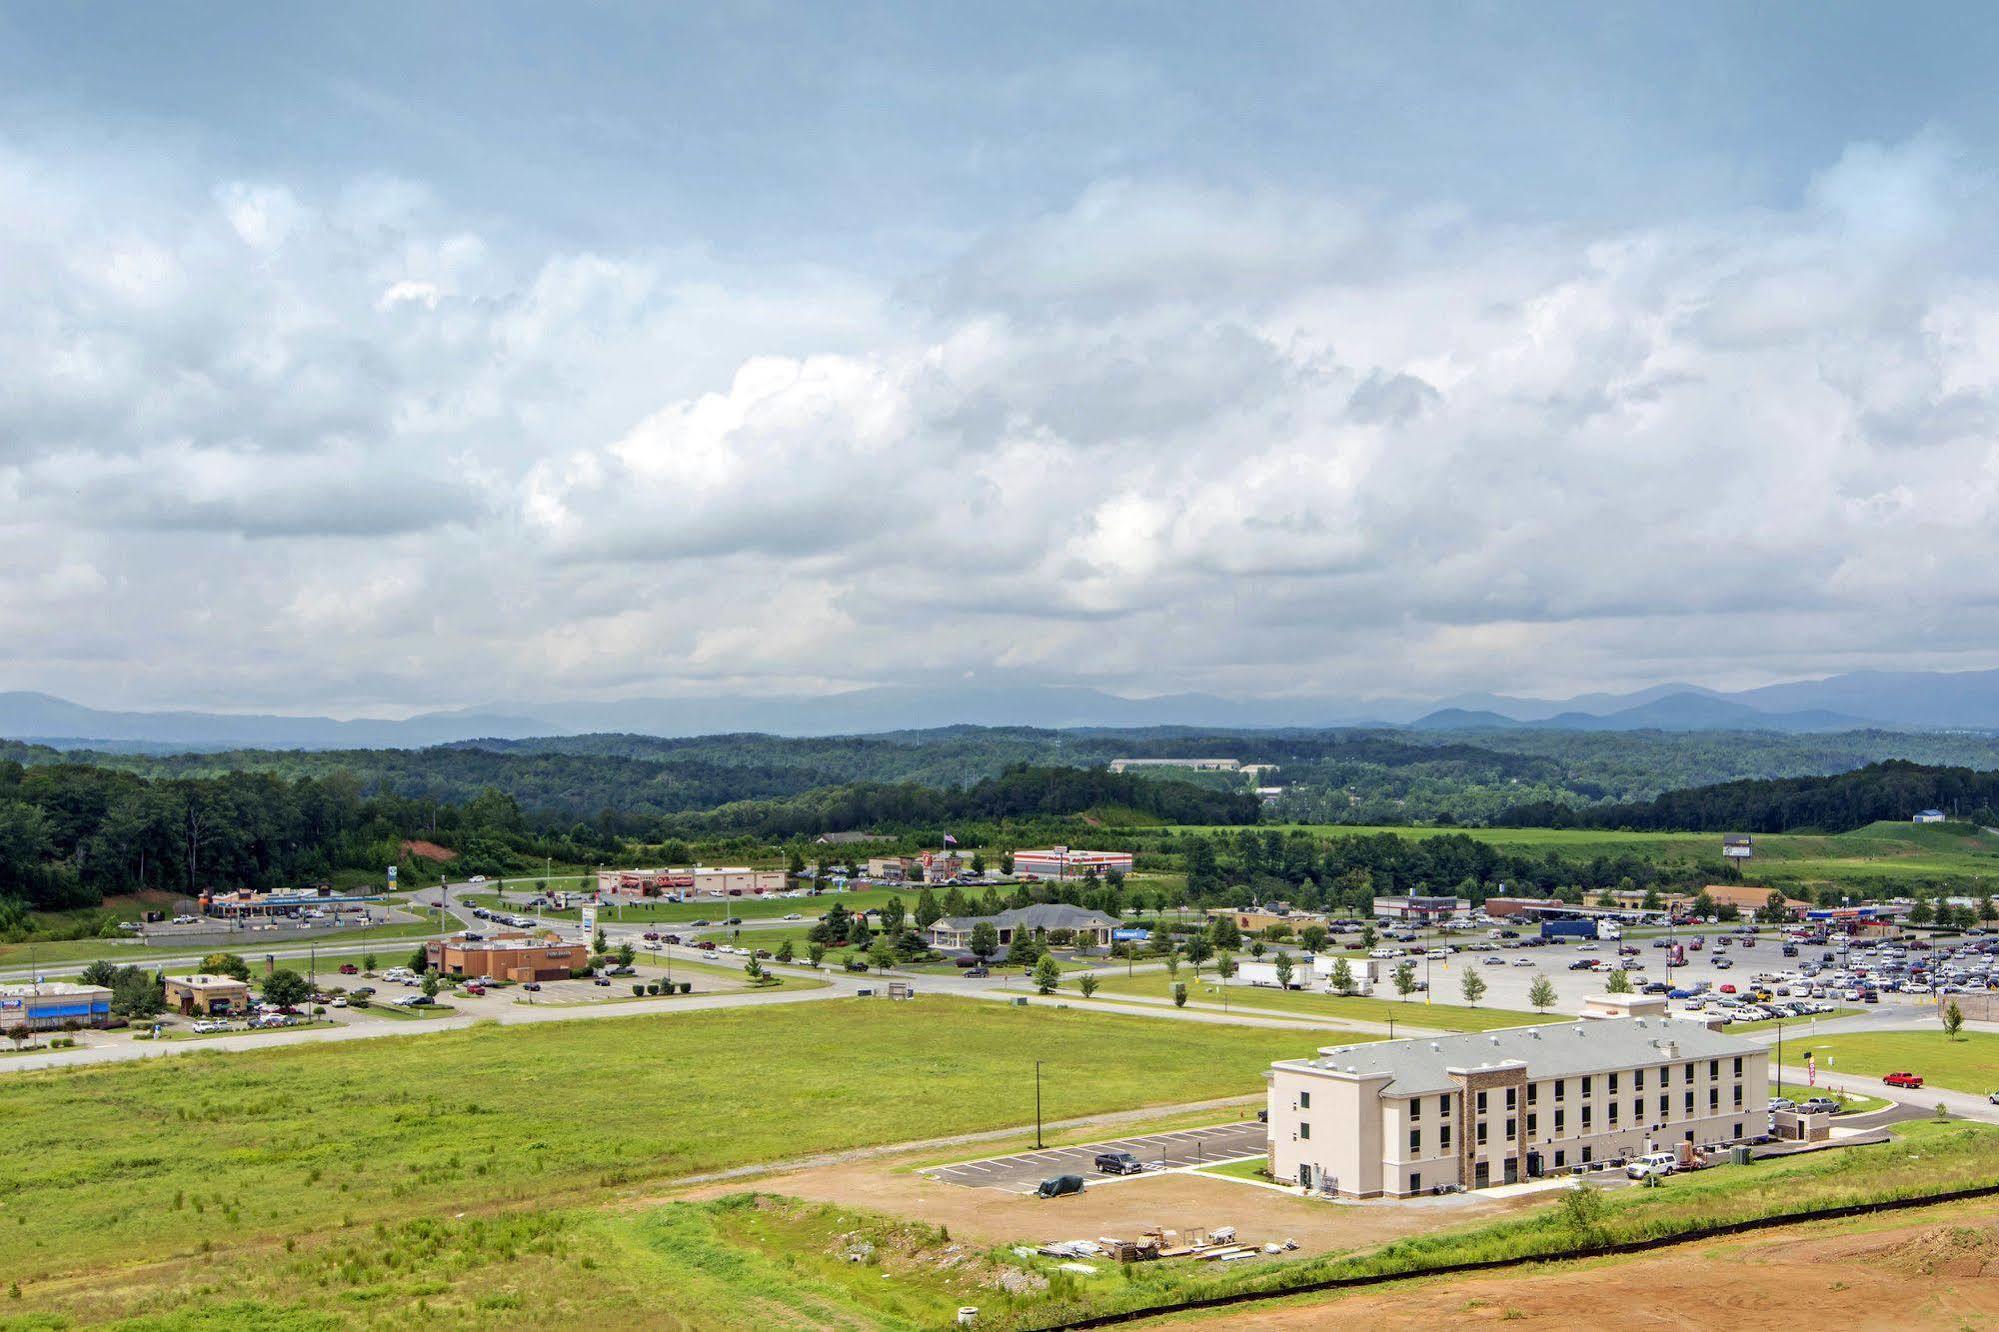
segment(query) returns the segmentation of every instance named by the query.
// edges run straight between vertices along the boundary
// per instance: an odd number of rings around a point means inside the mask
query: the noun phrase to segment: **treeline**
[[[1457,895],[1479,902],[1490,896],[1581,897],[1608,889],[1692,884],[1705,880],[1709,870],[1698,865],[1664,866],[1631,854],[1566,857],[1551,851],[1537,854],[1509,852],[1457,832],[1414,838],[1389,833],[1340,835],[1321,839],[1303,831],[1244,830],[1231,835],[1178,835],[1165,838],[1186,871],[1188,899],[1197,906],[1246,906],[1253,902],[1283,899],[1303,908],[1366,912],[1377,895]]]
[[[946,828],[956,822],[992,822],[1078,815],[1102,808],[1128,812],[1162,823],[1235,825],[1254,824],[1260,807],[1253,795],[1109,772],[1102,769],[1021,766],[963,788],[924,787],[915,784],[856,783],[811,792],[785,800],[741,802],[664,821],[671,836],[747,835],[772,842],[842,831]]]
[[[1509,809],[1499,821],[1507,826],[1606,828],[1654,831],[1701,831],[1761,833],[1802,832],[1841,833],[1878,821],[1907,821],[1915,812],[1934,807],[1956,818],[1989,826],[1999,823],[1999,773],[1890,760],[1832,776],[1737,781],[1665,793],[1650,801],[1577,809],[1545,801]]]
[[[512,797],[491,789],[457,805],[390,794],[364,796],[357,780],[341,772],[289,780],[272,773],[236,772],[213,777],[151,779],[91,764],[0,762],[0,902],[18,909],[58,910],[97,906],[107,893],[153,889],[193,895],[206,888],[270,888],[328,880],[340,870],[365,869],[385,875],[388,864],[400,864],[409,883],[434,872],[402,851],[405,838],[445,840],[460,853],[454,867],[466,872],[509,869],[548,857],[575,860],[597,855],[616,840],[591,824],[577,824],[565,832],[533,829]]]

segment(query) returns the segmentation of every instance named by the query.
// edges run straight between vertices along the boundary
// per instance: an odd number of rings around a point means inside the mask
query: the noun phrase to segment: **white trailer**
[[[1383,975],[1382,968],[1387,964],[1371,958],[1347,957],[1346,961],[1355,994],[1369,994]],[[1338,956],[1322,953],[1312,960],[1312,974],[1317,987],[1330,992],[1334,990],[1332,978]]]
[[[1237,970],[1237,980],[1243,984],[1273,988],[1303,989],[1312,977],[1311,968],[1294,958],[1288,986],[1280,979],[1275,961],[1246,961],[1239,964]]]

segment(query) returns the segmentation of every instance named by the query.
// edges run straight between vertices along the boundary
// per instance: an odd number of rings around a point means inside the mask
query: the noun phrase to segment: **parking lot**
[[[1098,1152],[1127,1151],[1151,1169],[1164,1169],[1261,1156],[1266,1152],[1267,1130],[1263,1123],[1252,1121],[1024,1153],[958,1164],[925,1172],[931,1179],[971,1187],[991,1188],[1030,1195],[1044,1178],[1070,1173],[1083,1176],[1092,1184],[1131,1176],[1099,1175],[1094,1162]]]

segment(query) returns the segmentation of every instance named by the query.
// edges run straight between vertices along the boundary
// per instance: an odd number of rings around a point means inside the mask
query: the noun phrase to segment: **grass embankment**
[[[1452,1031],[1481,1031],[1558,1021],[1563,1019],[1529,1012],[1441,1003],[1426,1004],[1417,996],[1408,1001],[1367,997],[1343,997],[1315,991],[1283,990],[1231,981],[1226,988],[1229,1009],[1383,1023],[1394,1021],[1410,1027]],[[1173,980],[1162,971],[1135,975],[1105,974],[1099,982],[1098,997],[1110,998],[1136,995],[1170,999]],[[1179,979],[1188,985],[1189,1003],[1222,1004],[1222,984],[1210,973],[1196,980],[1189,969],[1183,969]],[[1067,982],[1057,994],[1073,994],[1073,982]]]
[[[474,1027],[406,1040],[387,1038],[13,1075],[0,1082],[0,1113],[14,1149],[0,1157],[0,1189],[16,1222],[0,1226],[0,1267],[31,1293],[23,1312],[117,1267],[119,1289],[142,1296],[150,1278],[129,1269],[147,1260],[253,1251],[286,1237],[305,1245],[358,1238],[368,1225],[454,1211],[596,1203],[623,1185],[833,1151],[1028,1123],[1034,1112],[1034,1061],[1042,1061],[1042,1110],[1051,1119],[1255,1092],[1270,1061],[1302,1053],[1294,1034],[1029,1007],[1019,1010],[968,1000],[924,999],[908,1003],[826,1003],[574,1023]]]
[[[1220,1273],[1166,1264],[1136,1265],[1118,1280],[1088,1282],[1077,1298],[1024,1311],[1010,1326],[1049,1329],[1097,1313],[1171,1307],[1191,1300],[1244,1292],[1281,1292],[1339,1278],[1423,1272],[1462,1263],[1584,1255],[1610,1245],[1689,1234],[1726,1224],[1806,1214],[1816,1210],[1934,1196],[1966,1187],[1999,1186],[1999,1129],[1984,1124],[1921,1122],[1905,1126],[1890,1144],[1788,1158],[1673,1177],[1662,1188],[1594,1192],[1586,1219],[1560,1205],[1520,1218],[1400,1240],[1367,1252],[1254,1265]]]
[[[1924,1078],[1925,1084],[1980,1095],[1999,1089],[1999,1035],[1980,1032],[1963,1032],[1957,1040],[1947,1039],[1940,1030],[1862,1033],[1819,1037],[1807,1042],[1800,1040],[1794,1053],[1786,1040],[1786,1063],[1800,1066],[1805,1049],[1813,1051],[1821,1081],[1837,1081],[1842,1073],[1878,1078],[1894,1071],[1910,1071]]]

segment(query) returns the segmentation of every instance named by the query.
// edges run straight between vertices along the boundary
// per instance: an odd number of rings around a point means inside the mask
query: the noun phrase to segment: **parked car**
[[[1079,1175],[1062,1175],[1042,1180],[1036,1190],[1036,1196],[1044,1199],[1073,1194],[1083,1193],[1086,1181]]]
[[[612,983],[608,976],[599,975],[593,978],[593,984],[600,987],[609,987]]]
[[[1827,1097],[1814,1097],[1808,1099],[1800,1105],[1799,1109],[1805,1113],[1815,1114],[1819,1113],[1834,1114],[1839,1113],[1841,1107],[1839,1102]]]
[[[1118,1151],[1106,1151],[1098,1154],[1095,1159],[1096,1169],[1101,1173],[1117,1175],[1129,1175],[1142,1173],[1145,1167],[1136,1156],[1128,1152]]]
[[[1626,1176],[1634,1180],[1656,1175],[1662,1176],[1674,1173],[1677,1168],[1676,1158],[1672,1152],[1655,1152],[1638,1157],[1626,1166]]]
[[[522,988],[527,991],[534,992],[540,991],[542,987],[540,983],[535,981],[524,982]]]
[[[1882,1080],[1885,1084],[1906,1089],[1920,1089],[1924,1084],[1923,1078],[1908,1071],[1897,1071],[1886,1075]]]

